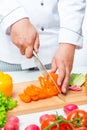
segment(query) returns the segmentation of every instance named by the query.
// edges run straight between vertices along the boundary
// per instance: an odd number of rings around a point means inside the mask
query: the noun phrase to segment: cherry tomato
[[[85,127],[76,127],[78,128],[74,128],[74,130],[87,130],[87,128]]]
[[[80,126],[78,127],[82,126],[87,127],[87,112],[83,110],[77,109],[76,109],[72,111],[67,115],[67,120],[68,120],[72,121],[75,127],[78,126],[76,127]]]
[[[52,114],[47,114],[49,115],[44,114],[46,115],[42,115],[40,118],[41,123],[40,121],[41,125],[41,130],[43,130],[48,126],[54,122],[56,121],[56,115]],[[55,130],[57,127],[58,126],[54,126],[49,130]],[[42,119],[41,120],[41,118],[42,118]]]
[[[59,124],[59,126],[58,130],[73,130],[73,129],[72,125],[67,122],[63,122]],[[55,128],[55,130],[56,130],[56,129]]]

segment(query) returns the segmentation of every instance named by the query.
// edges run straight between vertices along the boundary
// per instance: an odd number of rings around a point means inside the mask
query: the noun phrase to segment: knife
[[[49,74],[45,67],[42,63],[40,59],[39,58],[39,57],[35,51],[33,51],[34,59],[36,65],[44,77],[49,78],[53,84],[54,84],[57,89],[59,93],[58,92],[58,96],[61,100],[65,101],[65,97],[64,96],[61,92],[61,91],[58,87],[54,80],[50,74],[50,72]]]

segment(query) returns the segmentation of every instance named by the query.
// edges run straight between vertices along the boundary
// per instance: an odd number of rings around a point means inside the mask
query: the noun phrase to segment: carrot
[[[58,74],[54,73],[50,72],[52,73],[50,73],[56,83],[57,83],[58,78]]]
[[[48,78],[46,78],[41,76],[37,78],[39,79],[38,80],[40,84],[40,86],[35,86],[37,85],[32,84],[26,87],[23,91],[23,93],[20,93],[19,96],[20,97],[22,101],[27,102],[35,101],[41,99],[47,98],[58,95],[58,91],[54,84],[52,84],[52,81]],[[54,73],[51,73],[51,75],[57,84],[57,81],[58,75]]]
[[[31,99],[28,95],[24,93],[20,93],[19,95],[20,99],[26,103],[30,102],[31,100]]]
[[[38,95],[40,92],[40,88],[34,85],[31,85],[27,87],[24,91],[24,93],[30,96],[30,97]]]

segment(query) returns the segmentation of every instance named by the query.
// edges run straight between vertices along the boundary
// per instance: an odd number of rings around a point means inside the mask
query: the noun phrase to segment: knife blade
[[[61,91],[58,87],[54,80],[50,74],[50,72],[49,74],[45,67],[42,63],[40,59],[39,58],[39,57],[35,51],[33,51],[34,59],[34,61],[36,65],[44,77],[49,78],[53,84],[54,84],[57,89],[59,93],[58,92],[58,97],[63,101],[65,101],[65,97],[64,96],[61,92]]]

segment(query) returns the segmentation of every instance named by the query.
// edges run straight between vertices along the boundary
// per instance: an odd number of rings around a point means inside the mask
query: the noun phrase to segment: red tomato
[[[56,115],[48,114],[49,115],[44,114],[46,115],[42,115],[41,126],[41,130],[43,130],[48,126],[54,122],[56,121],[56,117],[55,119]],[[54,126],[49,130],[55,130],[57,127],[58,126]],[[40,118],[41,120],[41,117]]]
[[[72,111],[67,115],[67,120],[69,120],[73,122],[74,126],[78,126],[77,127],[80,125],[81,126],[87,127],[87,112],[83,110],[77,109],[76,109]],[[79,125],[77,124],[79,121]]]
[[[61,119],[61,120],[64,119],[65,121],[65,118],[61,116],[59,116],[55,114],[45,114],[41,116],[40,119],[41,126],[41,130],[43,130],[48,126]],[[54,130],[58,129],[59,124],[56,125],[50,128],[50,130]]]
[[[67,122],[63,122],[59,124],[59,126],[58,130],[73,130],[73,129],[72,125]]]
[[[41,124],[41,130],[43,130],[48,126],[55,122],[57,120],[44,120]],[[52,127],[51,126],[50,130],[56,130],[57,129],[57,125]]]
[[[87,130],[87,128],[85,127],[76,127],[78,128],[74,128],[74,130]]]

